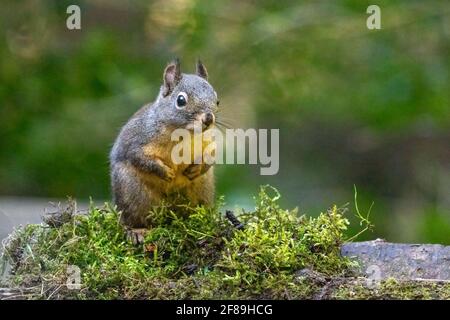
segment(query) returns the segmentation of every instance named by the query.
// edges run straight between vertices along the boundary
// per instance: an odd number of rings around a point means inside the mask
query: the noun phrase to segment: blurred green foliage
[[[165,64],[175,56],[181,57],[184,72],[192,72],[195,59],[200,56],[207,66],[211,82],[219,94],[225,119],[237,127],[280,128],[280,173],[272,177],[260,176],[256,166],[222,166],[217,169],[219,193],[226,193],[229,205],[240,204],[261,184],[269,183],[279,187],[286,205],[299,205],[302,211],[316,212],[333,203],[344,204],[352,201],[353,184],[358,185],[360,207],[368,207],[374,201],[372,216],[376,232],[366,237],[381,236],[390,240],[450,242],[450,105],[449,101],[450,5],[447,1],[380,1],[382,30],[367,30],[366,25],[368,1],[202,1],[188,0],[124,1],[9,1],[2,1],[0,15],[0,194],[36,195],[58,197],[67,196],[109,198],[108,152],[121,125],[142,105],[156,97]],[[75,2],[81,7],[83,29],[71,31],[66,28],[66,7]]]

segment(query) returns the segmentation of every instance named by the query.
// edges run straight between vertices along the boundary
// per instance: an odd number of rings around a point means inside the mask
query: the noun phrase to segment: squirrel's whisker
[[[224,129],[230,129],[233,127],[230,124],[222,122],[223,121],[217,120],[216,119],[216,124],[219,128]]]
[[[217,122],[231,127],[234,125],[232,125],[232,121],[229,119],[223,117],[219,117],[217,118],[216,119],[216,124]]]

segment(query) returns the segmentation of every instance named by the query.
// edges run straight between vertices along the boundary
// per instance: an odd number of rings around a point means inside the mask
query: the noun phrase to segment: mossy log
[[[366,276],[375,280],[391,278],[402,280],[433,281],[440,282],[450,282],[450,246],[446,246],[437,244],[411,244],[389,243],[379,239],[374,241],[347,243],[342,246],[341,254],[359,261],[362,267],[361,272]]]
[[[446,246],[437,244],[413,244],[389,243],[380,239],[371,241],[346,243],[342,246],[341,251],[342,255],[358,261],[360,266],[356,271],[360,276],[377,281],[381,281],[392,278],[410,283],[450,283],[450,246]],[[0,300],[7,299],[27,299],[29,295],[31,296],[34,288],[0,288]],[[335,288],[332,287],[344,284],[349,288],[343,290],[351,290],[352,286],[358,287],[359,282],[355,281],[342,281],[346,279],[332,279],[322,288],[320,297],[313,296],[312,299],[328,299],[330,295],[328,291],[332,292]],[[367,297],[363,295],[359,298],[372,298],[369,293]]]
[[[346,243],[344,233],[349,222],[336,206],[314,218],[298,217],[297,210],[282,210],[278,205],[279,194],[270,197],[262,187],[254,212],[246,212],[238,217],[229,211],[224,214],[215,208],[184,208],[192,211],[184,217],[169,216],[166,210],[157,211],[161,218],[158,228],[149,229],[143,246],[136,246],[127,239],[117,211],[107,204],[102,208],[91,207],[88,214],[77,212],[75,204],[44,218],[45,224],[25,226],[13,233],[4,244],[4,280],[0,278],[0,299],[229,299],[404,299],[450,299],[450,246],[431,244],[396,244],[380,240]],[[80,266],[79,289],[69,288],[68,267]],[[169,234],[172,241],[166,241]]]

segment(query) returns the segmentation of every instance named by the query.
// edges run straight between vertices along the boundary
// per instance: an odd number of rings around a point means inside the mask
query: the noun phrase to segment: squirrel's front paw
[[[172,168],[168,167],[167,167],[165,171],[165,174],[163,178],[165,181],[170,182],[174,180],[175,176],[175,172]]]
[[[210,167],[210,165],[204,164],[191,164],[185,169],[183,173],[188,179],[192,180],[198,177],[206,172]]]
[[[170,167],[164,163],[160,160],[159,159],[158,163],[161,168],[161,173],[159,174],[158,175],[164,180],[168,182],[170,182],[174,180],[175,176],[175,171]]]

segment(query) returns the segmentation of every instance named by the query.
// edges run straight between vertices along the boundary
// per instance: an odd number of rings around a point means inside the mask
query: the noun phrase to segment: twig
[[[244,229],[244,226],[238,219],[231,210],[226,210],[225,217],[226,215],[226,217],[236,229],[240,230]]]

